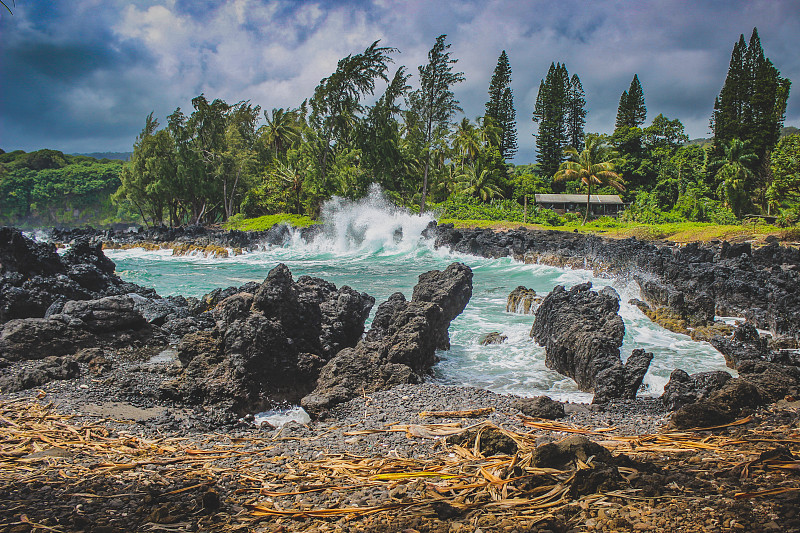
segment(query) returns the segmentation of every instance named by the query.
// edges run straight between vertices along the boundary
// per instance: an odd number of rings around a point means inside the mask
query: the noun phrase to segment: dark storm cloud
[[[533,160],[532,112],[539,83],[551,62],[562,62],[581,78],[586,93],[589,131],[611,131],[620,95],[636,72],[643,84],[649,121],[660,113],[683,121],[691,137],[706,136],[714,98],[722,87],[732,47],[741,32],[748,38],[753,27],[758,26],[765,51],[786,78],[800,80],[800,56],[794,50],[800,29],[800,8],[795,0],[689,2],[575,1],[566,2],[494,0],[483,1],[363,0],[308,1],[268,0],[134,2],[119,0],[77,0],[69,3],[19,2],[13,17],[2,17],[0,47],[0,147],[30,150],[46,146],[71,151],[128,150],[151,109],[161,120],[177,106],[190,107],[190,99],[201,92],[230,101],[248,99],[265,108],[295,106],[311,94],[318,81],[332,71],[340,57],[361,51],[374,40],[400,49],[395,67],[404,63],[414,76],[438,34],[447,33],[458,68],[468,79],[454,89],[468,118],[482,115],[490,76],[501,50],[507,50],[511,62],[519,128],[519,162]],[[789,102],[786,124],[800,125],[800,106],[793,95]]]

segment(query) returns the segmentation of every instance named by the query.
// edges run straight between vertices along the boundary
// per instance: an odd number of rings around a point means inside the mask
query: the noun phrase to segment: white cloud
[[[374,40],[401,49],[394,66],[406,65],[415,86],[418,67],[439,34],[447,33],[453,57],[459,59],[456,69],[464,72],[467,80],[454,88],[468,118],[483,114],[489,80],[501,49],[507,50],[510,58],[518,121],[521,159],[532,158],[531,115],[539,84],[551,62],[565,62],[570,72],[579,74],[586,92],[589,131],[610,131],[620,93],[627,88],[634,73],[638,73],[644,88],[650,119],[660,112],[683,121],[692,137],[707,134],[710,109],[724,79],[731,48],[738,35],[759,27],[765,51],[785,76],[800,80],[800,56],[793,50],[800,27],[800,7],[794,0],[757,0],[707,4],[668,0],[654,4],[612,0],[593,2],[566,0],[562,2],[503,0],[375,0],[350,4],[285,0],[235,0],[207,4],[202,9],[187,1],[78,0],[67,7],[53,7],[47,25],[34,4],[20,4],[14,17],[15,33],[4,33],[6,47],[21,35],[31,42],[79,44],[89,32],[110,56],[127,58],[125,64],[93,66],[69,87],[53,87],[53,100],[63,107],[65,117],[120,123],[120,117],[140,116],[127,133],[131,143],[145,115],[153,108],[162,119],[178,105],[186,109],[191,98],[201,93],[231,102],[247,99],[266,108],[295,106],[311,95],[319,80],[332,72],[341,56],[360,52]],[[800,108],[791,97],[786,124],[800,124]]]

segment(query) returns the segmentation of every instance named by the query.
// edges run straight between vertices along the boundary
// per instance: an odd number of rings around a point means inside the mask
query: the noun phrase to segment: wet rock
[[[768,357],[769,353],[769,349],[767,345],[766,339],[761,339],[756,329],[752,324],[744,323],[734,330],[732,337],[714,336],[709,342],[725,357],[726,365],[731,368],[736,369],[741,364],[746,361],[764,359]]]
[[[728,372],[723,371],[703,372],[690,375],[683,370],[677,369],[671,373],[669,381],[665,386],[661,398],[668,409],[674,410],[686,405],[708,397],[715,391],[720,389],[732,378]]]
[[[332,284],[317,278],[302,275],[295,283],[288,268],[282,264],[272,269],[263,284],[247,287],[241,292],[230,292],[214,306],[213,315],[217,322],[215,330],[190,333],[183,338],[177,348],[178,356],[185,368],[180,376],[162,387],[162,395],[185,402],[211,405],[218,404],[240,415],[261,410],[283,400],[295,402],[313,389],[320,369],[332,357],[344,348],[355,345],[363,334],[364,323],[374,302],[374,298],[345,286],[338,289]],[[220,292],[211,297],[214,301],[226,293]]]
[[[564,406],[561,402],[553,400],[547,396],[539,396],[531,398],[521,398],[514,401],[513,406],[524,414],[532,417],[548,419],[556,419],[566,417]]]
[[[508,312],[526,314],[533,314],[541,301],[541,297],[538,297],[535,290],[527,288],[523,286],[519,286],[508,295],[506,311]]]
[[[398,384],[419,382],[430,370],[436,361],[435,349],[449,348],[448,330],[450,322],[464,309],[472,294],[472,272],[465,264],[453,263],[443,271],[433,271],[420,275],[411,301],[406,301],[402,294],[396,293],[378,307],[371,331],[355,347],[342,350],[321,369],[315,390],[302,399],[301,404],[312,415],[320,416],[332,407],[364,393],[389,388]]]
[[[619,348],[622,344],[624,333],[624,324],[619,314],[619,298],[615,291],[591,292],[591,282],[574,286],[569,292],[562,286],[557,286],[543,301],[536,313],[531,335],[546,351],[545,365],[575,380],[581,390],[595,393],[593,402],[600,403],[616,398],[634,398],[653,356],[641,350],[634,350],[624,366],[621,361]]]
[[[484,346],[491,345],[501,344],[506,341],[508,337],[500,332],[491,332],[482,336],[480,340],[479,339],[479,344]]]
[[[15,392],[41,386],[51,381],[77,378],[80,374],[80,368],[78,364],[73,358],[65,357],[48,357],[42,360],[11,374],[0,377],[0,389],[4,392]]]

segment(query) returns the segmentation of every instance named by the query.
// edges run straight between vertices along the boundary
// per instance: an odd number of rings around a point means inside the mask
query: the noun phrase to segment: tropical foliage
[[[621,177],[614,171],[616,163],[619,159],[619,153],[601,137],[589,136],[586,140],[585,148],[579,153],[575,148],[570,147],[565,150],[569,159],[561,164],[554,176],[554,181],[569,180],[578,180],[585,187],[587,196],[586,209],[583,223],[585,224],[588,218],[590,209],[590,197],[597,188],[610,186],[621,192],[624,188]]]
[[[790,84],[764,54],[756,29],[747,43],[742,35],[732,50],[729,71],[710,120],[716,138],[691,143],[680,120],[659,113],[648,123],[644,91],[637,73],[621,96],[613,132],[586,134],[587,96],[577,74],[570,74],[564,64],[553,62],[543,78],[531,113],[536,126],[535,140],[518,140],[509,56],[502,50],[492,73],[483,117],[463,116],[455,90],[464,79],[444,34],[436,38],[424,64],[413,70],[403,66],[391,68],[398,51],[375,41],[361,52],[345,56],[297,107],[264,109],[247,101],[232,103],[200,95],[192,100],[190,112],[177,109],[160,123],[153,113],[146,117],[128,162],[101,160],[52,151],[0,153],[0,223],[67,224],[137,221],[155,225],[209,224],[290,213],[296,217],[317,217],[324,202],[333,196],[360,198],[376,182],[393,202],[417,210],[435,209],[447,217],[561,224],[567,219],[589,223],[590,211],[559,215],[536,206],[535,195],[542,193],[620,194],[627,206],[620,219],[640,223],[736,223],[754,215],[793,225],[800,217],[800,139],[795,128],[782,128]],[[536,163],[514,165],[510,160],[524,143],[536,143]]]

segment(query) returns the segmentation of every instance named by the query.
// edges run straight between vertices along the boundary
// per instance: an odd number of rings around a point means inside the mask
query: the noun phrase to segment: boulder
[[[80,367],[74,359],[67,357],[55,357],[51,356],[10,374],[6,374],[0,377],[0,390],[4,393],[21,391],[41,386],[51,381],[58,380],[74,379],[80,376]]]
[[[744,408],[753,408],[764,403],[765,399],[761,392],[757,387],[743,379],[734,378],[728,381],[723,387],[712,393],[710,397],[685,405],[674,412],[670,421],[670,426],[677,429],[706,428],[727,424],[735,420],[741,413]]]
[[[703,372],[690,375],[682,370],[676,369],[671,374],[668,382],[665,386],[661,399],[668,409],[674,410],[702,399],[708,398],[711,394],[725,385],[733,377],[728,372],[722,371]]]
[[[495,345],[504,343],[508,338],[508,337],[500,332],[490,332],[482,336],[480,340],[479,339],[479,344],[484,346],[491,345]]]
[[[361,394],[389,388],[398,384],[419,382],[430,370],[436,361],[435,349],[449,348],[448,331],[450,322],[464,309],[472,294],[472,272],[465,264],[453,263],[443,271],[433,271],[421,275],[410,302],[400,293],[396,293],[379,306],[371,329],[355,347],[342,350],[322,368],[315,390],[302,399],[301,404],[311,415],[320,416],[334,406],[349,400]]]
[[[566,417],[564,406],[561,402],[553,400],[547,396],[540,396],[529,398],[521,398],[514,401],[512,406],[528,416],[547,419],[556,419]]]
[[[594,393],[594,403],[600,403],[617,398],[634,398],[652,359],[652,354],[635,349],[623,366],[620,356],[624,333],[624,324],[619,314],[619,297],[610,287],[597,292],[591,290],[591,282],[574,286],[569,292],[562,286],[558,286],[541,302],[530,335],[546,350],[545,366],[575,380],[581,390]]]
[[[139,312],[135,311],[133,301],[127,296],[113,296],[94,300],[68,301],[59,306],[59,312],[51,314],[44,318],[13,319],[0,326],[0,356],[13,361],[27,359],[40,359],[50,356],[58,356],[72,354],[80,349],[108,344],[128,344],[130,339],[118,337],[123,333],[136,332],[140,337],[151,338],[155,332],[147,328],[147,323]]]
[[[88,237],[79,237],[63,256],[59,256],[54,245],[39,243],[27,238],[18,230],[11,228],[0,228],[0,324],[13,319],[42,318],[52,305],[59,306],[70,300],[90,300],[133,292],[150,297],[156,296],[155,291],[124,282],[114,274],[115,264],[104,255],[99,240],[93,244]]]

